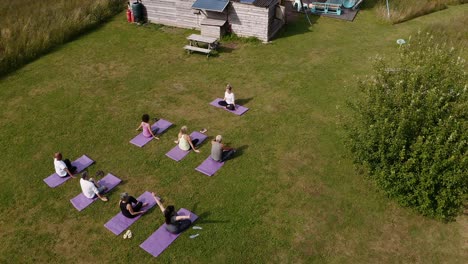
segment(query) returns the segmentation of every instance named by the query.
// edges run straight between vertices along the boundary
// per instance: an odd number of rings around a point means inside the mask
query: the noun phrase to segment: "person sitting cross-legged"
[[[181,150],[188,151],[193,148],[194,152],[199,153],[200,151],[195,148],[195,146],[198,142],[198,139],[196,139],[192,140],[190,136],[189,134],[188,136],[188,130],[187,126],[182,126],[179,133],[178,134],[178,140],[174,141],[178,146]]]
[[[54,154],[54,165],[56,173],[59,177],[65,177],[70,176],[73,178],[75,178],[74,174],[77,168],[78,167],[72,166],[71,162],[67,159],[62,160],[62,153],[58,152]]]
[[[89,178],[88,176],[88,172],[86,171],[82,173],[82,175],[80,181],[81,188],[83,193],[87,198],[92,199],[96,197],[97,197],[103,201],[106,202],[108,201],[108,198],[103,195],[107,188],[106,186],[99,185],[93,178]]]
[[[155,200],[164,216],[166,225],[166,230],[171,233],[174,234],[178,234],[189,228],[192,223],[190,219],[191,215],[190,214],[186,216],[178,216],[176,211],[175,210],[174,206],[170,205],[165,208],[160,200],[159,200],[154,192],[152,192],[152,194]]]
[[[144,114],[142,117],[142,121],[139,126],[136,130],[138,131],[141,127],[143,135],[143,136],[148,138],[153,137],[158,140],[160,139],[155,135],[157,131],[158,130],[155,130],[153,131],[150,124],[149,123],[150,117],[148,114]]]
[[[222,142],[222,137],[221,135],[217,135],[213,141],[212,140],[211,158],[216,161],[223,162],[230,158],[236,151],[235,149],[229,147],[224,145]]]
[[[124,192],[120,196],[119,206],[123,215],[128,218],[133,218],[137,217],[137,216],[145,213],[147,211],[141,210],[141,209],[149,204],[147,203],[143,203],[139,201],[132,196],[131,197],[128,193]]]
[[[232,111],[236,110],[235,97],[233,92],[232,91],[232,87],[229,83],[226,87],[225,95],[223,100],[218,102],[219,105],[223,106],[227,109]]]

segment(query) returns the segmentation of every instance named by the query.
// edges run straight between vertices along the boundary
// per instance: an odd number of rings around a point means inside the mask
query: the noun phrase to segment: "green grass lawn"
[[[468,5],[462,5],[394,26],[378,22],[372,9],[361,11],[354,23],[313,17],[314,25],[310,27],[302,16],[285,28],[278,39],[267,45],[252,43],[228,43],[233,49],[223,48],[218,57],[208,59],[202,54],[187,55],[182,49],[191,31],[165,27],[138,27],[126,23],[123,14],[100,28],[60,48],[0,80],[1,159],[0,164],[0,232],[1,236],[0,263],[63,262],[145,263],[155,259],[138,246],[164,222],[161,213],[154,209],[130,227],[134,234],[130,241],[112,235],[103,225],[118,212],[118,193],[125,191],[136,196],[147,190],[157,192],[170,204],[189,209],[201,216],[197,223],[203,231],[188,230],[156,259],[162,263],[302,263],[321,262],[344,263],[463,263],[468,258],[467,217],[463,216],[451,223],[441,223],[423,217],[391,201],[354,168],[343,144],[343,123],[348,113],[345,105],[356,93],[356,78],[369,73],[371,57],[379,53],[390,56],[396,49],[395,39],[405,38],[430,23],[468,12]],[[78,213],[68,200],[80,192],[78,180],[72,180],[52,190],[42,180],[53,172],[52,156],[57,150],[72,159],[85,153],[97,161],[89,171],[105,170],[121,178],[125,181],[112,192],[108,204],[98,201],[83,211]],[[178,164],[164,155],[171,149],[178,130],[183,125],[188,125],[191,131],[206,127],[210,136],[222,133],[226,142],[241,149],[240,154],[210,178],[194,170],[210,153],[209,143],[202,146],[200,154],[192,153]],[[169,120],[175,124],[159,141],[153,141],[142,149],[127,143],[135,134],[142,113]],[[242,100],[251,111],[240,117],[207,105],[214,97],[222,97],[226,83],[232,83],[237,98]],[[201,235],[192,241],[188,236],[195,233]]]

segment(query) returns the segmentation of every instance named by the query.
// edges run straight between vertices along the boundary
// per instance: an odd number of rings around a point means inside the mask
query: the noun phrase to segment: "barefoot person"
[[[229,147],[224,145],[222,142],[222,137],[221,135],[217,135],[213,141],[212,140],[211,158],[216,161],[223,162],[230,158],[236,151],[235,149]]]
[[[235,104],[235,97],[233,92],[232,91],[232,87],[229,83],[226,88],[226,89],[223,101],[219,101],[218,104],[225,107],[226,109],[230,110],[234,110],[236,109]]]
[[[97,183],[93,178],[88,179],[88,172],[86,171],[82,173],[82,175],[80,181],[81,188],[83,193],[87,198],[92,199],[96,197],[97,197],[103,201],[106,202],[109,200],[103,195],[107,188],[106,186],[102,186]]]
[[[148,114],[144,114],[142,117],[142,122],[141,122],[139,127],[136,129],[137,131],[141,128],[142,128],[143,136],[148,137],[154,137],[154,138],[159,140],[159,138],[155,136],[156,130],[154,131],[152,131],[151,126],[149,123],[150,118]]]
[[[192,223],[190,219],[191,215],[183,216],[178,216],[176,211],[175,210],[174,206],[171,205],[166,208],[163,205],[154,192],[152,194],[155,200],[164,216],[166,225],[166,230],[171,233],[174,234],[178,234],[189,228],[191,224]]]
[[[192,149],[197,153],[201,152],[200,151],[196,149],[194,145],[196,145],[198,141],[198,139],[196,139],[192,141],[191,137],[187,134],[188,129],[187,126],[182,126],[178,135],[178,140],[174,141],[177,145],[178,143],[179,148],[185,151],[190,151],[188,150]]]
[[[139,201],[132,196],[131,196],[127,193],[125,192],[120,195],[120,200],[119,205],[122,213],[125,217],[129,218],[133,218],[146,212],[147,211],[141,210],[143,206],[144,207],[148,205],[148,203],[143,203]]]
[[[54,165],[56,173],[59,177],[65,177],[70,176],[73,178],[75,178],[74,174],[72,174],[76,172],[77,167],[71,165],[71,162],[67,159],[62,160],[62,153],[58,152],[54,154]]]

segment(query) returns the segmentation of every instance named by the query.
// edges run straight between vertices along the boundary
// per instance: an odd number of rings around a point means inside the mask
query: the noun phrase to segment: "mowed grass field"
[[[151,261],[165,263],[463,263],[468,259],[468,224],[466,215],[450,223],[441,223],[421,216],[389,199],[354,168],[344,144],[343,124],[349,114],[345,103],[356,95],[356,79],[370,73],[370,58],[380,53],[392,57],[396,48],[395,39],[405,38],[431,23],[467,13],[468,5],[462,5],[394,26],[378,22],[374,10],[362,10],[353,23],[324,18],[312,17],[314,23],[310,28],[302,15],[288,25],[272,44],[226,43],[218,57],[210,58],[197,54],[187,55],[182,48],[193,31],[166,27],[139,27],[126,23],[124,13],[102,27],[60,48],[0,80],[0,151],[0,232],[1,236],[0,263],[88,263],[97,261],[107,263],[146,263]],[[133,238],[128,241],[114,235],[102,226],[118,212],[118,193],[125,191],[137,196],[147,190],[154,191],[171,204],[191,210],[201,217],[196,223],[204,229],[186,231],[156,260],[138,246],[164,222],[159,210],[152,209],[132,226]],[[97,201],[80,213],[68,201],[80,192],[78,180],[74,179],[52,190],[42,180],[53,172],[52,154],[57,151],[72,159],[87,154],[97,162],[89,171],[105,170],[123,179],[123,183],[110,193],[110,202]],[[222,134],[228,144],[240,149],[239,154],[211,178],[194,170],[210,153],[210,143],[202,145],[200,154],[191,153],[179,164],[164,155],[171,149],[178,130],[184,124],[191,130],[208,129],[207,135]],[[157,141],[153,141],[141,149],[130,144],[143,112],[176,124]],[[226,83],[231,83],[238,100],[251,110],[240,117],[207,105],[213,98],[222,97]],[[194,233],[201,234],[196,239],[188,239]]]

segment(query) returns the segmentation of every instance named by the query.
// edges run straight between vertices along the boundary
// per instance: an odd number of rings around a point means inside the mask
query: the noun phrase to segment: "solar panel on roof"
[[[229,0],[196,0],[192,6],[192,8],[197,9],[201,9],[211,11],[221,12],[225,9],[229,2]]]
[[[240,0],[240,3],[252,4],[255,0]]]

